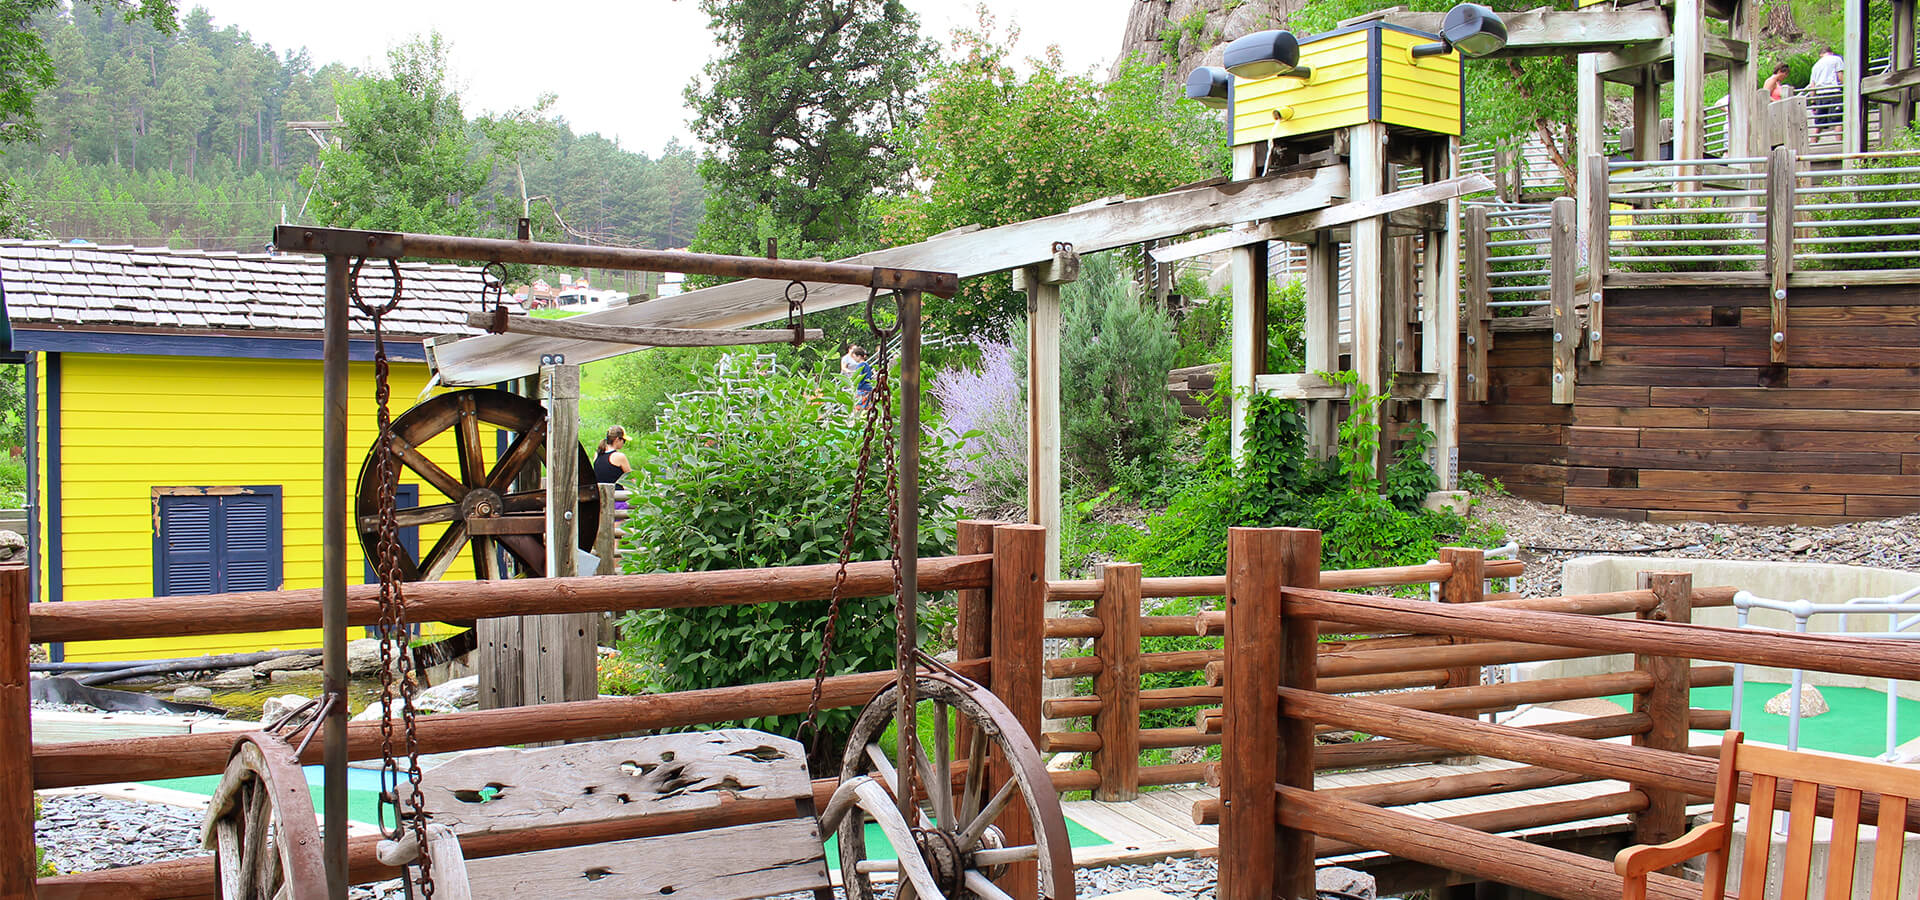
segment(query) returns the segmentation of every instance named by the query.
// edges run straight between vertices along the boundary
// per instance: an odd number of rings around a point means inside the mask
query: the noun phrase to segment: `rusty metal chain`
[[[358,282],[364,258],[355,261],[348,289],[354,305],[370,319],[375,346],[374,364],[378,438],[375,454],[378,518],[375,567],[379,580],[379,628],[381,700],[381,773],[380,826],[388,838],[399,839],[410,825],[418,847],[419,882],[424,897],[431,900],[433,892],[416,724],[417,714],[412,701],[417,685],[414,661],[407,649],[407,626],[396,497],[399,467],[392,429],[390,367],[384,344],[383,318],[399,307],[403,285],[397,261],[388,260],[393,285],[391,299],[377,306],[362,299]],[[402,812],[398,783],[401,772],[394,750],[392,712],[396,692],[400,701],[409,787],[406,812]],[[391,832],[384,826],[385,804],[394,806],[395,822]],[[401,682],[396,691],[396,668]],[[409,894],[414,881],[407,879]]]

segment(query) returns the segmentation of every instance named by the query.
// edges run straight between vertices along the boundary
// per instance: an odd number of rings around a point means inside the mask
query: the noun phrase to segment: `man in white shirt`
[[[1827,46],[1812,68],[1808,88],[1810,95],[1809,102],[1814,118],[1813,136],[1817,141],[1824,130],[1831,128],[1838,129],[1841,123],[1842,103],[1841,91],[1844,60],[1831,46]]]

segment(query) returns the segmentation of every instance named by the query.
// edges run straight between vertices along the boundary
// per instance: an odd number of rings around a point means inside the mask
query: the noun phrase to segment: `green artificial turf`
[[[1881,755],[1886,749],[1886,694],[1882,691],[1863,688],[1818,687],[1830,709],[1829,713],[1801,719],[1799,747],[1869,758]],[[1765,713],[1766,701],[1790,688],[1788,684],[1748,681],[1744,689],[1741,729],[1749,740],[1784,746],[1788,743],[1789,716]],[[1920,737],[1920,701],[1899,700],[1897,744]],[[1690,693],[1692,707],[1719,710],[1731,710],[1731,686],[1693,688]],[[1630,695],[1607,698],[1631,709]]]

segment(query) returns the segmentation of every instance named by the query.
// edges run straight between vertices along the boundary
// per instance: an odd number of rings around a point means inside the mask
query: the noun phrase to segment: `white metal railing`
[[[1883,597],[1856,598],[1840,603],[1816,603],[1806,600],[1788,602],[1763,598],[1746,591],[1737,591],[1733,599],[1739,628],[1763,628],[1750,623],[1751,610],[1758,609],[1777,611],[1793,616],[1795,632],[1808,633],[1811,619],[1817,616],[1836,616],[1838,632],[1857,637],[1920,640],[1920,586],[1902,593]],[[1798,750],[1802,713],[1802,692],[1804,685],[1804,670],[1793,668],[1788,696],[1788,748]],[[1889,679],[1887,683],[1886,750],[1881,759],[1897,761],[1899,680]],[[1746,665],[1735,665],[1732,691],[1730,729],[1741,729],[1746,672]],[[1850,631],[1848,616],[1883,615],[1888,617],[1887,627],[1879,631]]]
[[[1488,309],[1546,307],[1551,269],[1549,248],[1551,207],[1547,204],[1488,202],[1480,204],[1486,211],[1487,226],[1485,235],[1462,234],[1463,241],[1484,240],[1487,256]]]

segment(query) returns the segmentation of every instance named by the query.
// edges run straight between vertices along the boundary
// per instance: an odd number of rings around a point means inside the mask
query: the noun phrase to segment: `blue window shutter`
[[[270,591],[280,588],[281,536],[281,521],[278,496],[271,494],[239,494],[219,497],[222,515],[222,592]]]
[[[166,494],[158,497],[159,522],[155,548],[155,596],[274,590],[281,586],[283,541],[280,487],[250,487],[240,494]]]
[[[419,506],[419,484],[398,484],[396,492],[396,509],[409,509]],[[402,527],[399,532],[400,544],[415,560],[419,560],[419,526]],[[365,553],[363,544],[364,584],[378,584],[378,575],[373,566],[373,559]]]
[[[160,501],[160,531],[157,548],[156,596],[217,593],[216,544],[217,498],[204,496],[161,496]]]

